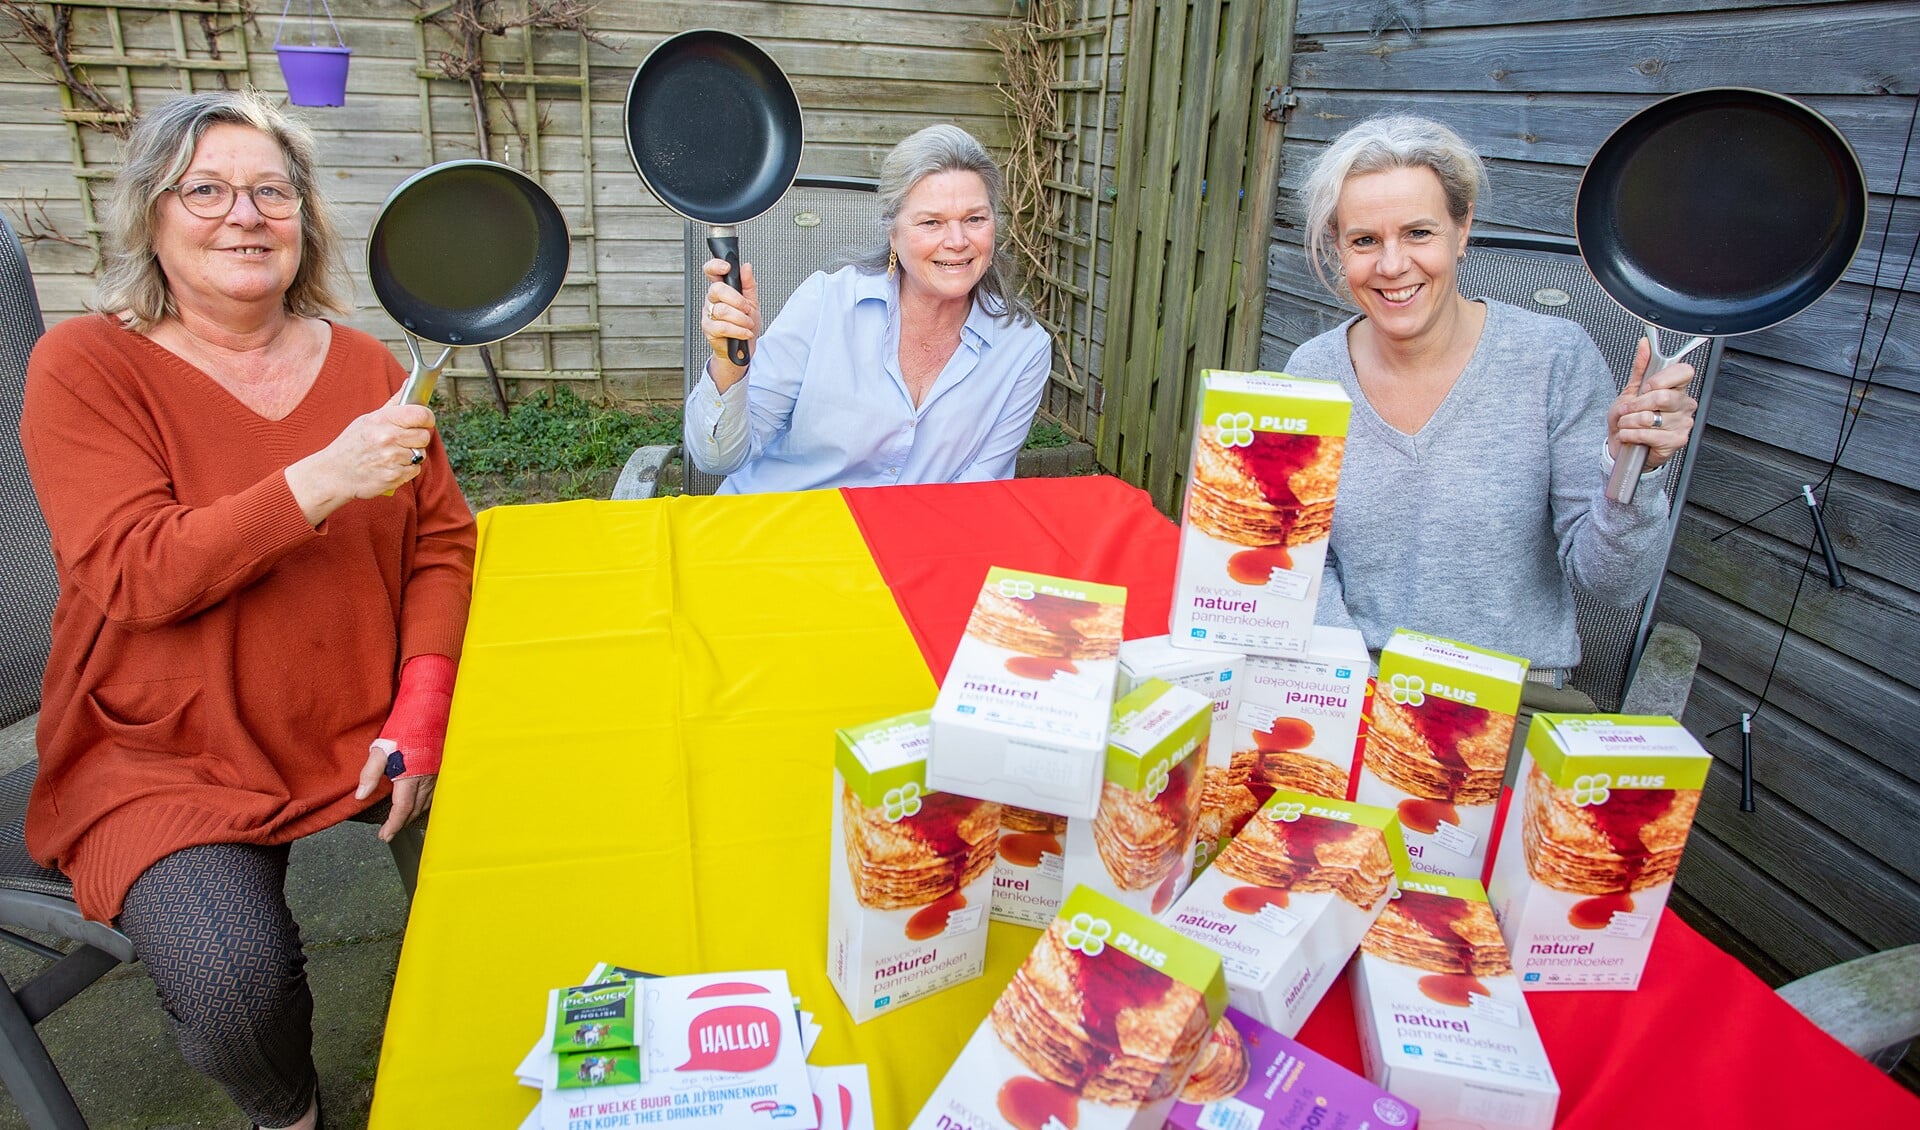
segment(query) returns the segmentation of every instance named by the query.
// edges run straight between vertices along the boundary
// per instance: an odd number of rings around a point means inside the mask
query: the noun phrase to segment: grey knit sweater
[[[1357,626],[1376,653],[1399,626],[1525,657],[1538,669],[1569,668],[1580,660],[1572,588],[1603,602],[1630,606],[1652,587],[1666,533],[1667,499],[1655,480],[1645,480],[1629,506],[1607,499],[1606,414],[1616,391],[1605,362],[1583,330],[1573,323],[1490,300],[1482,338],[1461,376],[1424,428],[1410,436],[1385,423],[1362,394],[1348,349],[1349,322],[1298,347],[1285,367],[1293,376],[1339,381],[1354,401],[1317,619],[1322,624]]]

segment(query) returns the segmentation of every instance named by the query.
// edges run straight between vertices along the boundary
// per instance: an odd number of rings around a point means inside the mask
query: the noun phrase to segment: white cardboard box
[[[1295,658],[1249,657],[1243,677],[1242,700],[1232,728],[1232,761],[1242,769],[1258,801],[1275,789],[1346,798],[1352,780],[1371,660],[1362,635],[1357,629],[1316,627],[1308,653]]]
[[[1124,588],[993,567],[988,573],[932,712],[933,744],[925,778],[931,788],[1069,816],[1091,817],[1097,809],[1126,596]]]
[[[1552,1130],[1560,1090],[1518,980],[1509,965],[1482,888],[1475,880],[1414,874],[1403,877],[1400,896],[1365,938],[1350,978],[1363,1062],[1368,1079],[1419,1108],[1424,1127],[1478,1127],[1482,1130]],[[1477,935],[1483,944],[1468,944]]]
[[[1277,792],[1162,919],[1174,931],[1215,948],[1222,956],[1232,1006],[1289,1037],[1294,1036],[1350,957],[1397,887],[1396,872],[1405,869],[1406,855],[1396,816],[1391,811],[1302,794]]]
[[[1000,822],[1000,805],[927,788],[924,781],[925,756],[930,743],[928,712],[923,711],[837,732],[829,880],[828,975],[856,1024],[979,976],[984,971],[993,859]]]
[[[1303,654],[1311,634],[1351,405],[1339,383],[1299,379],[1273,373],[1209,371],[1203,372],[1182,516],[1178,561],[1170,618],[1170,633],[1180,646],[1282,656]]]
[[[1224,1011],[1226,994],[1218,955],[1084,886],[1071,892],[1012,980],[912,1122],[912,1130],[1030,1130],[1057,1125],[1086,1130],[1160,1130],[1211,1030]]]
[[[1069,819],[1063,882],[1067,890],[1084,884],[1149,917],[1160,913],[1184,891],[1191,876],[1192,847],[1199,813],[1212,704],[1205,696],[1150,677],[1121,698],[1115,705],[1099,811],[1093,819]]]
[[[1493,835],[1493,823],[1513,736],[1514,719],[1528,667],[1526,659],[1400,628],[1381,651],[1372,709],[1354,794],[1363,803],[1394,808],[1399,813],[1413,867],[1423,873],[1481,879]]]
[[[1526,990],[1634,989],[1638,985],[1713,758],[1671,717],[1535,714],[1489,884],[1491,901]]]

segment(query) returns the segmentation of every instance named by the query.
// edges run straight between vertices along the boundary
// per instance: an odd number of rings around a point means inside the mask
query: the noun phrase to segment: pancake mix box
[[[932,711],[933,743],[925,779],[931,788],[1068,816],[1092,817],[1097,810],[1126,597],[1126,589],[996,567],[989,570]]]
[[[1291,378],[1282,374],[1205,371],[1202,376],[1182,521],[1169,633],[1183,646],[1285,656],[1305,653],[1311,633],[1351,406],[1339,383]]]
[[[1396,872],[1406,870],[1405,845],[1394,812],[1335,799],[1278,790],[1162,918],[1174,930],[1221,953],[1232,1006],[1290,1037],[1295,1035],[1396,890]]]
[[[1250,792],[1240,803],[1257,805],[1277,790],[1340,798],[1348,797],[1371,662],[1362,634],[1356,629],[1317,627],[1307,654],[1296,658],[1253,657],[1248,660],[1240,708],[1233,729],[1230,779]]]
[[[984,968],[992,865],[1001,817],[999,804],[931,789],[925,783],[925,761],[930,742],[929,712],[922,711],[837,732],[829,884],[828,973],[856,1024],[980,975]]]
[[[1091,820],[1069,820],[1063,884],[1068,889],[1084,884],[1133,909],[1155,916],[1168,907],[1186,887],[1191,875],[1191,852],[1200,809],[1203,770],[1207,755],[1212,704],[1204,695],[1149,678],[1119,700],[1114,710],[1099,810]]]
[[[1671,717],[1535,714],[1489,884],[1492,903],[1524,987],[1529,990],[1632,989],[1637,986],[1676,872],[1713,758]]]
[[[1419,1125],[1419,1109],[1294,1040],[1230,1007],[1212,1032],[1165,1126],[1170,1130],[1402,1130]]]
[[[1030,926],[1045,926],[1057,915],[1063,894],[1064,858],[1068,821],[1066,817],[1010,805],[1001,805],[1001,823],[993,866],[993,883],[990,919]]]
[[[1369,1079],[1419,1107],[1429,1126],[1471,1126],[1490,1130],[1551,1130],[1560,1091],[1485,893],[1476,880],[1411,874],[1402,878],[1400,891],[1364,938],[1350,978],[1363,1059]]]
[[[1082,1130],[1159,1130],[1226,1003],[1219,955],[1097,892],[1081,886],[1073,890],[911,1125],[914,1130],[1039,1130],[1061,1126]]]
[[[1161,636],[1125,641],[1121,647],[1118,691],[1123,695],[1147,678],[1159,678],[1168,683],[1208,696],[1213,705],[1203,775],[1201,813],[1192,848],[1191,873],[1197,875],[1258,805],[1249,803],[1239,812],[1229,810],[1235,797],[1228,785],[1234,721],[1239,709],[1247,655],[1233,652],[1203,651],[1174,646],[1169,636]]]
[[[1382,650],[1355,793],[1359,801],[1398,810],[1414,868],[1425,873],[1481,879],[1492,836],[1494,812],[1503,786],[1518,705],[1528,666],[1525,659],[1403,629],[1397,630]]]

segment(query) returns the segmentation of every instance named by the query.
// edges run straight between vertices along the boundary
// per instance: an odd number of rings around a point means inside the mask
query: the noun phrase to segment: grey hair
[[[1398,114],[1372,118],[1355,125],[1333,141],[1312,166],[1301,193],[1305,204],[1308,259],[1317,278],[1338,300],[1348,298],[1339,260],[1335,226],[1337,206],[1344,186],[1351,177],[1405,168],[1424,168],[1434,172],[1440,183],[1452,221],[1464,224],[1487,188],[1486,166],[1476,151],[1456,131],[1438,122],[1414,115]]]
[[[840,265],[851,265],[868,274],[885,273],[889,265],[891,230],[911,189],[928,175],[960,171],[976,173],[984,183],[997,228],[1005,224],[1004,205],[1005,176],[981,143],[966,131],[948,123],[923,128],[897,143],[883,161],[877,192],[880,207],[878,241],[842,260]],[[1008,282],[1013,273],[1013,260],[998,237],[985,273],[974,288],[974,298],[994,317],[1012,317],[1019,325],[1034,321],[1032,306],[1014,292]]]
[[[283,113],[262,93],[249,89],[241,92],[211,91],[179,97],[143,114],[130,134],[105,214],[104,267],[91,303],[97,311],[120,315],[127,327],[142,331],[178,312],[153,248],[156,208],[161,196],[189,167],[200,139],[215,124],[236,124],[256,128],[276,141],[287,162],[290,179],[305,201],[298,215],[302,236],[301,260],[283,301],[290,313],[305,317],[352,311],[339,240],[327,203],[318,190],[314,141],[306,127]]]

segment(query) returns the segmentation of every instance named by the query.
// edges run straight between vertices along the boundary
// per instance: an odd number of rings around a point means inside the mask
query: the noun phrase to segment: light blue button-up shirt
[[[721,393],[708,373],[688,396],[684,423],[686,449],[701,470],[727,475],[721,493],[788,491],[830,487],[1009,479],[1049,376],[1051,343],[1042,326],[991,316],[977,301],[962,328],[960,344],[916,409],[899,368],[899,307],[896,281],[849,266],[831,274],[817,272],[799,286],[755,346],[747,376]]]

